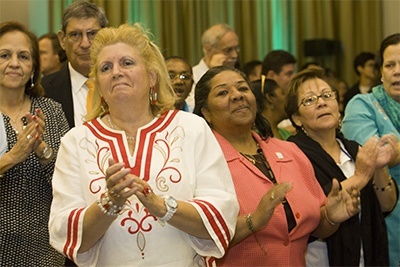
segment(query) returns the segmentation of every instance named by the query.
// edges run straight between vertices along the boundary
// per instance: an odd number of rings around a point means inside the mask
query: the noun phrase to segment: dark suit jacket
[[[56,72],[43,77],[42,80],[42,85],[45,91],[45,96],[51,98],[60,103],[61,103],[69,124],[71,128],[75,126],[74,123],[74,112],[72,94],[72,88],[69,69],[68,68],[68,64],[64,64],[60,70]]]

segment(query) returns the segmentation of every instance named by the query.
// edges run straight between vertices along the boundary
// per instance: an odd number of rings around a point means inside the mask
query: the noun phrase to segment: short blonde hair
[[[97,64],[98,55],[104,47],[118,43],[124,43],[133,47],[137,50],[144,60],[146,69],[149,74],[152,70],[156,74],[157,78],[155,86],[157,90],[158,95],[156,103],[150,107],[154,116],[161,114],[168,110],[174,109],[176,98],[171,82],[169,78],[164,58],[159,48],[149,39],[150,33],[142,27],[139,23],[135,23],[134,25],[124,24],[117,28],[113,27],[102,28],[97,34],[94,40],[90,51],[92,66],[89,76],[94,80],[95,89],[93,97],[93,110],[86,115],[86,120],[90,120],[99,117],[104,113],[104,109],[108,112],[108,107],[101,99],[97,78],[98,70]]]

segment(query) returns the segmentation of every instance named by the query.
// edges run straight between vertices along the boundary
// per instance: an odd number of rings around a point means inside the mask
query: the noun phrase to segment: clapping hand
[[[395,154],[396,144],[398,142],[397,139],[394,134],[386,134],[381,137],[378,144],[378,154],[376,164],[376,168],[382,168],[386,166],[392,159],[392,158]]]
[[[18,134],[16,143],[13,147],[10,152],[14,162],[22,162],[26,160],[32,151],[36,150],[42,142],[42,138],[41,137],[43,133],[44,129],[44,117],[43,113],[39,110],[39,115],[33,115],[29,113],[25,114],[27,124],[23,128]]]
[[[286,195],[293,187],[293,185],[289,183],[282,183],[276,185],[267,192],[261,199],[256,210],[253,214],[253,223],[256,230],[265,226],[269,221],[277,205],[281,204],[285,199]]]
[[[339,181],[333,178],[332,184],[332,188],[327,198],[325,205],[326,210],[328,218],[333,222],[338,223],[342,222],[346,220],[359,213],[360,209],[360,192],[357,188],[353,187],[345,190],[340,190]]]

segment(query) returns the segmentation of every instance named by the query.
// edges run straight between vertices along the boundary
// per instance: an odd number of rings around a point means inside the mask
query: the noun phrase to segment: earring
[[[157,90],[155,86],[151,87],[150,88],[150,92],[149,96],[150,102],[151,105],[155,105],[157,101],[158,97],[158,95]]]
[[[107,109],[106,110],[107,104],[103,97],[101,97],[101,105],[102,115],[108,114],[109,113]]]
[[[34,86],[34,82],[33,80],[34,76],[34,73],[32,73],[31,76],[31,88],[35,87]]]
[[[308,135],[308,134],[306,130],[302,125],[301,127],[302,131],[306,134],[307,137]]]
[[[381,77],[381,82],[383,82],[383,77]]]

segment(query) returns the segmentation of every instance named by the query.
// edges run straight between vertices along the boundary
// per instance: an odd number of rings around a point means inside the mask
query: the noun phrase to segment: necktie
[[[88,93],[86,101],[87,114],[88,113],[92,110],[92,102],[94,90],[94,81],[91,79],[87,79],[87,81],[85,83],[88,89]]]

